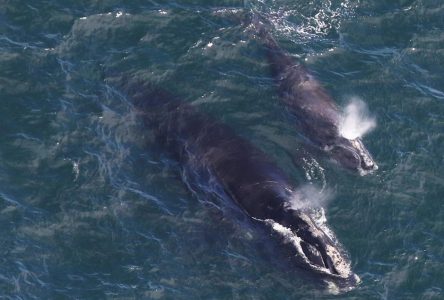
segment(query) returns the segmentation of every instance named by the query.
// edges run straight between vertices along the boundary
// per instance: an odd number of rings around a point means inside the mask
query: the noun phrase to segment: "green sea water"
[[[0,0],[0,289],[0,299],[444,299],[444,152],[444,2],[435,0],[355,1],[318,0],[314,1],[269,0],[231,1],[178,0],[174,1],[54,1]],[[129,99],[109,82],[135,77],[149,81],[184,99],[215,118],[228,124],[238,133],[269,154],[298,185],[312,185],[324,190],[329,199],[323,202],[329,225],[349,254],[354,271],[361,277],[362,283],[351,292],[336,294],[322,286],[316,276],[305,270],[288,264],[277,243],[258,228],[232,203],[214,197],[206,184],[190,186],[190,175],[160,147],[140,121]],[[379,171],[364,177],[351,173],[306,149],[306,140],[298,134],[281,104],[261,43],[240,20],[252,9],[263,16],[281,46],[309,67],[342,108],[357,98],[366,103],[378,126],[363,139],[379,166]]]

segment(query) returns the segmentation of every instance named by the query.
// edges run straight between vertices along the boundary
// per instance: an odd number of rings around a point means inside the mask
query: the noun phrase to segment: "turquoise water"
[[[17,1],[0,2],[0,95],[2,102],[0,140],[0,298],[11,299],[433,299],[444,299],[444,179],[442,175],[444,140],[444,5],[439,1],[291,1],[287,0],[239,1],[111,1]],[[231,203],[216,198],[203,187],[190,191],[187,174],[164,150],[153,142],[152,132],[143,127],[129,100],[108,82],[112,78],[137,77],[159,85],[226,123],[266,152],[299,184],[312,184],[324,189],[330,196],[325,205],[328,222],[350,255],[354,270],[363,281],[354,291],[338,295],[332,294],[309,272],[288,265],[277,244],[256,227]],[[306,151],[304,139],[296,133],[278,99],[260,41],[254,39],[238,18],[253,8],[272,24],[272,32],[283,47],[306,64],[343,107],[355,98],[365,101],[378,126],[363,139],[380,167],[375,174],[362,177],[342,169],[326,159]],[[293,156],[302,154],[298,167]]]

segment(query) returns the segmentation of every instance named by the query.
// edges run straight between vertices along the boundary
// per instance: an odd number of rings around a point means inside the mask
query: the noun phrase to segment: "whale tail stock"
[[[252,36],[259,39],[261,44],[265,47],[266,53],[271,69],[272,73],[275,78],[281,79],[285,71],[282,67],[283,65],[286,68],[303,68],[303,66],[297,62],[284,50],[280,47],[278,43],[275,39],[270,32],[270,25],[256,12],[252,11],[246,16],[244,23],[246,28],[252,32]]]

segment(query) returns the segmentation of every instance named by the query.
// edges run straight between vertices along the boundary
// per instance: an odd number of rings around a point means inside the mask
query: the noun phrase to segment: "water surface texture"
[[[432,0],[295,1],[291,0],[212,1],[200,0],[154,1],[48,1],[2,0],[0,4],[0,293],[2,299],[444,299],[444,155],[444,3]],[[313,274],[288,264],[277,243],[253,223],[233,203],[217,196],[213,186],[195,180],[192,170],[184,170],[158,145],[139,119],[129,99],[109,82],[128,77],[143,78],[172,92],[228,125],[272,157],[296,183],[324,191],[319,204],[325,207],[328,222],[349,254],[355,271],[363,281],[355,290],[335,296]],[[373,129],[363,139],[379,166],[379,171],[363,177],[345,170],[307,148],[307,140],[296,132],[279,100],[262,45],[242,23],[242,16],[253,9],[270,22],[270,30],[283,47],[312,70],[344,110],[351,103],[365,103]]]

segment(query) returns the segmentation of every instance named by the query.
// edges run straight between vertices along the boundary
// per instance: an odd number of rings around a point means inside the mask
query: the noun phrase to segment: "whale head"
[[[335,160],[341,165],[349,169],[357,171],[362,175],[375,171],[379,168],[369,152],[365,147],[360,138],[352,139],[348,139],[341,136],[333,145],[327,148],[334,160]]]
[[[308,269],[313,270],[327,278],[339,281],[341,285],[347,288],[354,288],[360,281],[359,277],[352,271],[351,264],[348,256],[339,244],[331,231],[324,226],[319,226],[308,213],[303,210],[285,209],[282,217],[277,220],[268,219],[264,221],[272,228],[274,234],[278,236],[284,244],[288,246],[292,255],[301,266]]]

